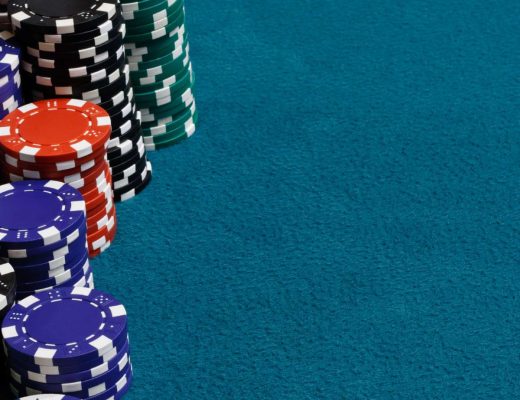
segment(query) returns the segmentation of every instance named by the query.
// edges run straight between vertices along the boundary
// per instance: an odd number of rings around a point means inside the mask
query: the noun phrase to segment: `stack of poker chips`
[[[15,301],[16,291],[16,276],[13,267],[8,263],[0,260],[0,324]],[[4,353],[0,349],[0,382],[6,378],[5,361]],[[1,333],[0,335],[0,342],[1,340]]]
[[[102,292],[86,288],[69,288],[55,289],[38,293],[22,300],[12,307],[3,321],[2,330],[11,378],[11,388],[14,394],[18,396],[52,393],[64,394],[82,399],[95,400],[119,399],[128,391],[132,378],[132,368],[129,356],[129,343],[127,333],[127,317],[125,307],[110,295]]]
[[[136,102],[142,116],[142,128],[146,150],[151,151],[170,146],[192,135],[195,131],[198,119],[192,90],[194,83],[193,73],[189,56],[189,45],[185,27],[184,0],[124,0],[122,6],[127,27],[126,50],[131,79],[134,86]]]
[[[86,225],[85,204],[79,192],[70,186],[61,182],[37,180],[39,181],[22,181],[0,186],[0,257],[14,268],[17,282],[16,299],[22,299],[36,292],[62,286],[93,286],[92,272],[89,265],[86,237]]]
[[[92,103],[74,99],[55,99],[35,102],[24,105],[11,113],[0,122],[0,169],[7,180],[12,182],[28,179],[57,180],[68,184],[81,192],[86,204],[88,249],[90,257],[94,257],[108,248],[116,235],[116,210],[113,202],[112,177],[106,158],[106,148],[111,132],[110,118],[105,110]],[[35,202],[34,207],[40,207]]]
[[[112,131],[107,153],[113,178],[114,200],[121,201],[130,198],[145,188],[151,179],[151,166],[147,159],[141,131],[140,115],[137,110],[124,48],[126,29],[118,0],[48,1],[36,0],[10,0],[8,7],[16,37],[23,50],[22,77],[24,92],[28,99],[75,98],[90,101],[104,108],[111,117]]]
[[[20,51],[18,48],[2,39],[0,39],[0,118],[2,118],[22,104],[21,82],[20,71]]]

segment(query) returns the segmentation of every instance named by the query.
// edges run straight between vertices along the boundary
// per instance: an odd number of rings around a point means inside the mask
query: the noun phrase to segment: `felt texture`
[[[511,399],[520,397],[519,318],[519,120],[518,73],[519,59],[518,2],[473,0],[353,0],[219,1],[186,1],[200,127],[194,137],[178,146],[150,155],[155,172],[151,186],[137,198],[118,206],[119,232],[113,247],[93,262],[97,287],[116,295],[128,308],[135,380],[127,400],[158,399]]]

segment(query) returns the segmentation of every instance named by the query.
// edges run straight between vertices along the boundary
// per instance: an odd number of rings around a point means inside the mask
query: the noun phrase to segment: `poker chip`
[[[91,272],[88,261],[86,206],[80,192],[69,185],[58,181],[34,180],[27,180],[0,185],[0,258],[8,262],[0,266],[0,270],[6,265],[10,265],[16,275],[17,287],[15,297],[19,300],[42,290],[62,285],[82,285],[82,278],[85,278],[84,286]]]
[[[135,101],[141,113],[142,132],[146,150],[151,151],[171,146],[191,136],[195,132],[198,121],[193,93],[194,77],[192,66],[189,57],[189,44],[185,27],[185,13],[183,0],[160,0],[154,1],[146,0],[144,1],[123,3],[122,7],[126,25],[125,47],[130,70],[130,76],[135,92]],[[183,125],[190,118],[190,124]]]
[[[24,84],[24,96],[32,101],[58,99],[77,99],[87,101],[104,109],[110,118],[111,132],[106,144],[107,150],[115,154],[127,151],[140,156],[131,159],[140,166],[147,161],[146,150],[139,152],[137,147],[121,149],[125,140],[141,137],[141,122],[131,79],[132,68],[127,62],[124,44],[125,37],[129,34],[121,6],[117,0],[84,0],[80,2],[54,2],[48,5],[38,0],[13,0],[8,7],[16,37],[22,48],[21,74]],[[30,177],[41,177],[62,180],[60,176],[53,173],[37,174],[24,163],[23,172],[14,170],[11,162],[8,168],[9,179],[13,180]],[[131,35],[145,34],[152,19],[138,29],[132,26]],[[107,159],[111,169],[119,170],[121,166],[116,157]],[[28,160],[22,149],[16,149],[20,156],[7,153],[23,162]],[[163,18],[179,17],[179,13],[172,9]],[[153,31],[165,27],[166,20],[155,24]],[[85,189],[82,183],[72,184],[84,193]],[[87,165],[82,170],[73,172],[81,174],[86,171]],[[40,159],[35,158],[33,162],[40,163]],[[178,10],[180,3],[174,2]],[[71,164],[70,169],[78,167]],[[76,158],[89,156],[85,154]]]
[[[23,103],[21,88],[20,61],[20,49],[13,43],[11,43],[3,39],[0,39],[0,118],[2,118],[22,104]],[[9,40],[9,35],[4,32],[0,36]]]
[[[92,219],[92,215],[100,216],[99,210],[111,205],[114,198],[111,188],[112,181],[110,169],[107,159],[107,147],[112,130],[110,117],[104,109],[92,103],[77,99],[59,98],[28,103],[9,114],[0,123],[0,165],[3,177],[12,183],[30,179],[60,181],[79,191],[86,210],[86,228],[79,232],[84,235],[86,230],[88,249],[92,257],[99,254],[98,237],[114,230],[115,216],[111,225],[101,223],[105,218]],[[45,243],[23,243],[21,252],[11,249],[2,250],[0,241],[0,257],[8,257],[16,265],[22,258],[30,258],[32,264],[49,263],[76,250],[72,243],[78,246],[76,241],[62,235],[51,243],[48,238]],[[73,229],[66,232],[62,229],[59,233],[71,235]],[[39,286],[39,290],[55,285]],[[35,240],[41,240],[37,234]],[[115,214],[115,208],[110,211]]]
[[[128,390],[132,381],[133,373],[130,356],[126,310],[122,304],[109,294],[85,287],[60,287],[34,294],[16,303],[6,315],[2,324],[2,330],[9,367],[11,390],[17,396],[63,396],[61,397],[42,397],[42,399],[52,398],[63,399],[75,398],[104,400],[121,398]]]

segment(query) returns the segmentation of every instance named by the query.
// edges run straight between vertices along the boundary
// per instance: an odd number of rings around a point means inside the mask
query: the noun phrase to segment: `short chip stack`
[[[17,396],[51,393],[65,394],[82,399],[95,400],[119,399],[129,388],[132,378],[132,368],[129,356],[129,347],[126,310],[122,304],[108,294],[87,288],[69,288],[55,289],[39,293],[24,299],[13,306],[3,321],[2,329],[11,377],[11,389]]]
[[[18,48],[0,38],[0,118],[2,118],[22,104],[21,81],[19,66],[20,68],[20,51]]]
[[[0,257],[14,267],[17,282],[16,299],[22,299],[36,292],[62,286],[93,286],[92,272],[89,265],[86,238],[86,225],[85,204],[79,192],[70,186],[59,181],[29,180],[0,185]]]
[[[116,234],[116,211],[113,203],[112,178],[109,166],[106,160],[106,149],[111,131],[110,117],[104,109],[92,103],[74,99],[55,99],[29,103],[12,112],[0,122],[0,169],[10,182],[28,179],[56,180],[67,183],[74,188],[80,191],[86,204],[88,246],[90,257],[94,257],[109,247]],[[40,208],[36,201],[32,206]]]
[[[35,0],[10,0],[8,9],[16,36],[23,48],[22,77],[24,91],[28,99],[71,98],[87,100],[104,108],[111,117],[112,129],[107,154],[113,176],[114,197],[116,201],[126,200],[145,188],[151,179],[151,166],[147,160],[142,137],[140,115],[137,110],[124,49],[125,25],[118,0],[47,1]]]
[[[198,116],[192,91],[194,80],[189,54],[189,47],[185,24],[184,0],[124,0],[122,6],[127,27],[126,50],[131,79],[134,85],[136,103],[141,112],[144,141],[146,150],[154,150],[170,146],[190,136],[195,132]]]

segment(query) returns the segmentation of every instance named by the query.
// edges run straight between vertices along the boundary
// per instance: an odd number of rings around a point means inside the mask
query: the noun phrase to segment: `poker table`
[[[197,74],[196,96],[200,119],[196,135],[178,145],[149,154],[154,173],[152,182],[139,196],[118,206],[118,234],[111,248],[93,261],[96,287],[115,295],[127,308],[134,380],[126,399],[315,399],[518,398],[519,262],[519,191],[518,3],[502,1],[358,1],[213,2],[202,0],[186,2],[193,68]]]

